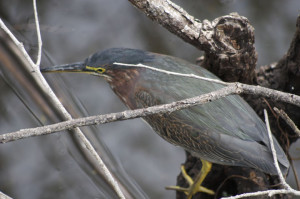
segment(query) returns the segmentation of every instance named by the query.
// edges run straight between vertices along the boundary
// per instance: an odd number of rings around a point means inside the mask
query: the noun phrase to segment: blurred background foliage
[[[58,64],[69,63],[80,61],[96,51],[114,47],[137,48],[184,58],[193,63],[202,53],[150,20],[128,2],[123,0],[41,0],[37,2],[43,42],[43,50],[42,67]],[[87,164],[66,133],[58,133],[52,135],[36,137],[0,145],[0,190],[15,198],[104,198],[115,197]],[[167,143],[160,138],[140,119],[107,124],[92,128],[98,137],[92,140],[105,150],[109,160],[116,170],[123,170],[118,174],[127,179],[141,196],[146,197],[143,192],[147,194],[149,198],[175,198],[175,192],[164,190],[164,186],[176,184],[176,177],[179,172],[180,165],[185,159],[184,151]],[[287,50],[294,34],[296,18],[299,13],[300,4],[299,0],[273,1],[247,0],[178,0],[173,1],[181,6],[196,18],[212,20],[220,16],[235,12],[248,18],[255,29],[256,48],[258,53],[258,66],[278,61]],[[104,81],[97,77],[77,74],[46,74],[49,81],[56,85],[65,96],[64,101],[71,100],[83,114],[88,115],[102,114],[121,111],[126,109]],[[0,80],[0,126],[1,134],[25,128],[39,126],[40,122],[47,123],[51,122],[34,102],[27,97],[31,93],[26,93],[21,84],[1,66]],[[33,57],[36,55],[37,45],[32,4],[32,0],[0,0],[0,16],[24,44]]]

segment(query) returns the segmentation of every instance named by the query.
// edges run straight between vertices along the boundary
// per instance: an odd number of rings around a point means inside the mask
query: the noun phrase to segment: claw
[[[211,163],[203,160],[201,160],[202,162],[202,167],[200,172],[197,176],[195,180],[195,181],[187,174],[185,169],[184,166],[181,166],[181,171],[183,176],[187,182],[188,182],[189,186],[188,188],[185,188],[177,186],[169,186],[165,188],[169,190],[174,190],[183,192],[187,195],[187,199],[191,199],[194,194],[198,192],[203,192],[212,195],[216,194],[213,191],[202,186],[201,185],[208,173],[210,172],[211,168]]]

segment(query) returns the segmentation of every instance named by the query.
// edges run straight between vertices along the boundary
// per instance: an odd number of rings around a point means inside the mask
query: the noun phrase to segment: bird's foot
[[[191,199],[193,195],[197,193],[198,192],[203,192],[212,195],[216,194],[215,193],[214,191],[206,188],[202,186],[201,185],[202,182],[200,183],[196,181],[196,182],[187,174],[185,169],[183,165],[181,167],[181,171],[184,178],[185,178],[189,185],[189,187],[187,188],[182,187],[178,186],[169,186],[165,188],[169,190],[174,190],[183,192],[187,195],[187,199]]]

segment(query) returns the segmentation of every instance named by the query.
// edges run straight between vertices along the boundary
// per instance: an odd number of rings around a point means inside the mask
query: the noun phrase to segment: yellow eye
[[[104,73],[106,69],[105,68],[97,67],[86,66],[86,70],[92,72],[100,73],[100,74]]]
[[[100,73],[104,73],[105,71],[105,69],[103,68],[97,68],[96,72]]]

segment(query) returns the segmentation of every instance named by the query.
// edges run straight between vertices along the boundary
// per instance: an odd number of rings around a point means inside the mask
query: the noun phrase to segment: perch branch
[[[141,109],[122,111],[124,112],[113,113],[104,115],[92,116],[84,118],[74,119],[67,121],[63,122],[42,127],[33,128],[27,129],[23,129],[19,131],[14,132],[0,135],[0,143],[4,143],[16,140],[33,136],[49,134],[51,133],[69,129],[77,127],[91,125],[100,124],[122,120],[130,119],[147,116],[153,114],[171,112],[192,106],[199,105],[219,99],[228,95],[233,94],[250,93],[254,95],[258,95],[289,103],[295,104],[296,106],[300,106],[300,96],[293,95],[270,89],[257,86],[246,85],[239,83],[229,83],[229,85],[216,91],[211,92],[200,96],[182,100],[168,104],[154,106],[152,107]]]

